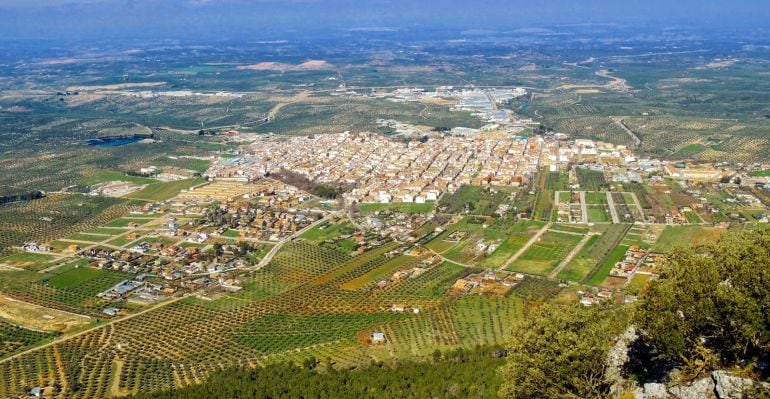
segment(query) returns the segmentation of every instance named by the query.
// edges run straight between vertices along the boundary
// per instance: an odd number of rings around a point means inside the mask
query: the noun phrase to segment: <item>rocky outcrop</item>
[[[634,393],[637,399],[643,398],[644,399],[666,399],[670,397],[670,396],[665,385],[660,383],[646,383],[641,387],[637,388]]]
[[[750,379],[737,376],[727,371],[721,370],[713,371],[710,376],[697,380],[687,385],[677,385],[669,386],[659,383],[647,383],[642,386],[637,386],[633,391],[634,399],[750,399],[746,392],[750,390],[761,386],[766,389],[770,389],[770,384],[755,381]]]
[[[767,382],[763,384],[754,381],[750,379],[737,376],[731,374],[726,371],[720,370],[712,372],[712,377],[716,386],[715,390],[716,394],[719,399],[744,399],[745,397],[744,393],[748,390],[755,387],[755,385],[760,384],[768,386]]]
[[[716,399],[714,379],[707,377],[695,381],[689,385],[680,385],[671,387],[667,390],[673,398],[680,399]]]

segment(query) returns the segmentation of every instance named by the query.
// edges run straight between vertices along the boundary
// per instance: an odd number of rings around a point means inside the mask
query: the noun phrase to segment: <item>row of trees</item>
[[[299,173],[283,169],[279,172],[270,174],[268,177],[281,181],[285,183],[301,189],[312,194],[322,198],[332,199],[336,198],[341,194],[351,189],[341,184],[335,185],[324,184],[314,181]]]
[[[134,399],[170,399],[205,398],[210,399],[229,398],[336,398],[488,398],[496,396],[502,379],[495,371],[505,360],[501,357],[506,353],[500,348],[477,348],[473,350],[457,350],[443,353],[439,352],[434,353],[432,362],[428,368],[425,363],[408,361],[390,365],[375,363],[362,368],[335,370],[330,359],[320,362],[313,358],[307,359],[302,366],[285,363],[276,364],[254,369],[231,369],[216,373],[204,384],[173,391],[134,396]]]
[[[42,198],[46,195],[40,191],[32,191],[32,192],[10,195],[0,196],[0,205],[13,202],[24,201],[28,201]]]
[[[627,310],[616,305],[594,308],[544,306],[514,328],[507,363],[500,369],[504,380],[500,392],[501,396],[512,398],[569,397],[592,398],[607,397],[610,386],[606,371],[607,357],[619,334],[630,322],[637,327],[641,337],[631,344],[625,369],[626,377],[641,381],[668,379],[673,368],[678,370],[677,377],[684,382],[700,378],[711,370],[741,368],[744,374],[766,381],[770,375],[770,245],[770,230],[727,235],[719,242],[696,250],[680,248],[673,252],[659,279],[648,286],[638,306]]]
[[[602,398],[611,395],[607,366],[608,354],[622,332],[631,324],[637,327],[641,337],[632,345],[626,369],[627,377],[642,381],[665,378],[672,368],[678,368],[680,378],[687,380],[698,378],[705,372],[719,368],[741,367],[745,373],[766,381],[770,359],[770,230],[728,235],[718,243],[696,250],[680,248],[673,252],[659,279],[650,283],[637,306],[633,308],[613,304],[591,307],[544,304],[536,307],[514,326],[510,341],[505,349],[491,348],[445,353],[435,352],[431,364],[408,361],[391,365],[375,364],[361,369],[335,370],[328,359],[324,368],[316,359],[307,360],[302,367],[282,364],[251,370],[229,370],[215,375],[209,383],[177,391],[145,396],[140,398],[308,397],[351,398],[405,397],[416,398],[452,397],[559,398]]]

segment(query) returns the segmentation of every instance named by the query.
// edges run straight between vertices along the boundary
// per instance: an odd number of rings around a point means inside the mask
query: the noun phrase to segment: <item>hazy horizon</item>
[[[529,27],[544,27],[568,24],[603,24],[640,25],[661,28],[668,26],[685,26],[700,29],[744,29],[770,26],[770,1],[744,0],[731,2],[686,0],[677,2],[657,0],[621,2],[602,0],[581,1],[553,0],[543,2],[494,0],[469,3],[457,0],[442,0],[418,3],[401,0],[378,0],[362,2],[347,0],[262,0],[254,1],[232,0],[74,0],[53,4],[49,1],[3,0],[0,4],[0,35],[7,39],[61,39],[68,40],[108,38],[172,38],[179,39],[242,38],[249,35],[270,36],[282,32],[366,28],[395,29],[459,29],[502,30]]]

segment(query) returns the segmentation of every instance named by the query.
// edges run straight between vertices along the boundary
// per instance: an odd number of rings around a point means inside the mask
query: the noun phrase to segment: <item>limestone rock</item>
[[[688,386],[676,386],[669,388],[669,392],[673,398],[680,399],[716,399],[716,396],[714,392],[715,388],[714,379],[707,377],[695,381]]]
[[[666,399],[670,397],[668,393],[664,384],[658,383],[645,383],[642,387],[635,389],[635,399]]]
[[[731,374],[723,370],[717,370],[712,373],[712,377],[716,385],[716,394],[719,399],[743,399],[744,397],[743,392],[753,386],[754,382],[750,379],[739,377]]]

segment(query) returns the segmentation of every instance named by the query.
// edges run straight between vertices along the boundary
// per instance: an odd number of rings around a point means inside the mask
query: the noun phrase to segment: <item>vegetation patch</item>
[[[424,203],[363,203],[358,206],[360,212],[369,213],[385,211],[407,213],[430,213],[435,207],[435,201],[429,201]]]
[[[162,201],[170,199],[177,195],[182,191],[205,182],[205,179],[201,178],[189,179],[169,182],[153,183],[138,191],[128,195],[124,198],[152,201]]]

